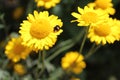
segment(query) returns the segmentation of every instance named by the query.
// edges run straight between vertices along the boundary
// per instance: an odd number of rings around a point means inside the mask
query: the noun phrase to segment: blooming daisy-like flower
[[[44,11],[39,13],[36,11],[34,11],[34,15],[30,14],[29,14],[27,18],[29,20],[24,20],[22,24],[21,23],[20,31],[19,31],[21,35],[22,40],[23,38],[23,42],[22,44],[26,46],[31,48],[32,50],[36,51],[45,49],[47,50],[54,45],[57,39],[57,36],[63,31],[59,28],[61,28],[63,24],[61,21],[61,19],[58,19],[58,17],[54,15],[50,15],[50,17],[48,11]]]
[[[24,65],[18,63],[14,65],[14,70],[17,74],[22,76],[23,75],[26,73],[26,69],[25,69]]]
[[[94,7],[96,9],[102,9],[106,11],[110,14],[113,15],[115,13],[115,9],[113,7],[112,0],[95,0],[95,2],[91,3],[88,4],[88,6]]]
[[[8,43],[5,48],[5,54],[7,55],[8,59],[12,60],[13,62],[17,62],[21,59],[26,59],[26,58],[29,54],[31,50],[21,44],[22,43],[22,39],[20,38],[12,38]]]
[[[101,23],[90,27],[88,34],[88,39],[89,37],[91,42],[95,42],[97,44],[102,44],[103,45],[107,43],[107,42],[110,43],[114,43],[114,41],[119,40],[119,36],[120,32],[119,30],[120,30],[118,26],[114,24],[116,23],[115,22],[111,17],[107,22]]]
[[[46,8],[47,9],[51,8],[52,7],[57,6],[55,5],[61,1],[59,0],[35,0],[36,3],[37,1],[37,6],[40,7],[42,6]]]
[[[85,6],[84,9],[83,9],[79,7],[78,8],[78,12],[80,13],[72,12],[72,17],[73,15],[76,19],[77,17],[77,20],[72,20],[72,22],[76,22],[75,21],[79,22],[78,25],[79,26],[86,26],[101,22],[103,22],[107,19],[109,15],[104,11],[99,9],[100,10],[96,10],[92,7]]]
[[[120,31],[120,20],[114,19],[113,18],[114,24],[117,28],[118,26],[118,31]],[[119,34],[119,41],[120,39],[120,32]]]
[[[82,70],[86,67],[86,63],[82,60],[84,60],[84,57],[80,54],[78,52],[74,52],[73,51],[66,53],[66,54],[62,59],[61,64],[63,69],[69,72],[69,71],[75,73],[76,74],[80,74],[78,73],[82,72]]]

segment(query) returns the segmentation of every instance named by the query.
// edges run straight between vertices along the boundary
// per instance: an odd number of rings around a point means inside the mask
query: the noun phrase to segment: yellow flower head
[[[29,54],[30,53],[30,49],[29,49],[21,44],[22,40],[21,38],[12,38],[8,43],[5,48],[5,54],[7,55],[8,59],[12,60],[13,62],[17,62],[21,59],[26,59],[26,58]]]
[[[25,69],[24,65],[18,63],[14,65],[14,70],[17,74],[21,76],[25,74],[26,73],[26,69]]]
[[[37,5],[38,7],[42,7],[42,6],[46,8],[47,9],[51,8],[52,7],[57,6],[55,5],[61,1],[59,0],[35,0],[36,3],[37,1]]]
[[[114,41],[119,40],[119,36],[120,32],[117,25],[115,25],[115,22],[111,17],[107,22],[101,23],[94,26],[91,26],[89,30],[88,37],[88,39],[89,37],[91,42],[95,42],[97,44],[102,44],[103,45],[107,43],[107,42],[110,43],[114,43]]]
[[[96,10],[92,7],[85,6],[84,9],[83,9],[79,7],[78,8],[78,12],[80,13],[72,12],[72,17],[73,15],[76,19],[77,17],[77,20],[72,20],[72,22],[77,21],[78,23],[79,21],[78,26],[86,26],[90,25],[101,22],[105,21],[108,17],[109,16],[105,11],[98,9],[100,10]]]
[[[114,19],[113,22],[114,20],[114,24],[118,29],[119,32],[120,30],[120,20]],[[120,32],[119,34],[119,41],[120,39]]]
[[[66,54],[62,59],[61,64],[63,69],[69,72],[69,71],[74,73],[77,74],[81,73],[82,71],[86,66],[85,62],[83,61],[84,59],[84,57],[80,54],[77,52],[71,52],[73,51],[66,53]]]
[[[29,20],[24,20],[22,24],[21,23],[20,31],[19,31],[21,35],[21,37],[23,40],[23,44],[28,47],[29,47],[35,51],[46,49],[47,50],[54,45],[57,39],[57,36],[63,31],[60,29],[63,23],[60,21],[62,20],[57,18],[59,17],[52,15],[49,16],[49,15],[48,11],[44,11],[39,13],[36,11],[34,11],[34,15],[30,14],[29,14],[27,18]]]
[[[112,0],[95,0],[95,2],[91,3],[88,4],[88,6],[94,7],[96,9],[102,9],[106,11],[110,14],[113,15],[115,13],[115,9],[113,7]]]

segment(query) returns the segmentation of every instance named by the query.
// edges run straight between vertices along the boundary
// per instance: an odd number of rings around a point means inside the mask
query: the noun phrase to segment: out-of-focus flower
[[[81,80],[79,78],[73,77],[69,80]]]
[[[106,22],[95,25],[90,27],[88,34],[88,39],[89,37],[91,42],[95,42],[97,44],[102,44],[103,45],[107,43],[107,42],[110,43],[114,43],[114,41],[119,40],[119,38],[120,30],[119,32],[120,28],[118,26],[118,24],[117,26],[115,22],[112,18],[108,18],[110,19]]]
[[[87,4],[89,5],[87,6],[94,7],[96,9],[101,9],[106,11],[110,14],[113,15],[115,13],[115,9],[113,7],[112,0],[95,0],[95,2]]]
[[[24,11],[23,7],[19,7],[15,8],[15,10],[13,12],[13,18],[15,19],[19,19],[22,15]]]
[[[36,11],[34,11],[34,15],[30,14],[29,14],[27,18],[29,20],[24,20],[22,24],[21,25],[19,33],[21,34],[21,38],[23,39],[23,44],[28,47],[29,47],[35,51],[46,49],[47,50],[54,45],[57,39],[57,37],[62,31],[62,29],[59,29],[62,27],[63,23],[62,24],[61,19],[58,19],[58,17],[54,15],[49,16],[49,15],[48,11],[44,11],[39,13]]]
[[[94,24],[101,22],[103,22],[107,19],[109,15],[104,11],[99,9],[96,10],[92,7],[85,6],[84,9],[83,9],[79,7],[78,8],[78,12],[80,13],[72,12],[72,16],[73,16],[78,19],[74,20],[71,21],[73,22],[77,21],[78,22],[78,26],[86,26]]]
[[[57,6],[55,5],[61,1],[59,0],[35,0],[36,3],[37,1],[37,5],[38,7],[42,7],[42,6],[46,8],[47,9],[51,8],[52,7]]]
[[[22,39],[20,38],[12,38],[8,43],[5,48],[5,54],[7,55],[8,59],[13,60],[11,61],[16,62],[20,61],[20,59],[26,59],[26,58],[29,54],[31,50],[21,44],[22,43]]]
[[[66,53],[66,54],[62,59],[61,64],[63,69],[68,72],[72,72],[76,74],[77,74],[81,73],[86,66],[86,63],[82,60],[84,60],[84,57],[80,54],[77,52],[71,52],[73,51]]]
[[[18,64],[14,64],[14,72],[15,72],[19,75],[21,76],[25,74],[26,73],[26,69],[25,69],[24,65],[17,63]]]
[[[118,31],[120,31],[120,20],[116,19],[113,19],[114,23],[114,26],[115,24],[118,28]],[[120,33],[119,35],[119,41],[120,39]]]

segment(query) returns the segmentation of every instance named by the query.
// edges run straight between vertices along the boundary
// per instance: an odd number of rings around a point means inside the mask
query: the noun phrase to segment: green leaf
[[[46,61],[44,63],[48,72],[54,71],[55,69],[54,64],[53,66],[50,62]]]
[[[0,29],[3,29],[4,27],[4,25],[2,24],[0,24]]]
[[[10,74],[6,71],[0,69],[0,80],[10,80]]]
[[[58,80],[64,73],[62,69],[63,68],[58,67],[60,68],[57,68],[54,72],[50,74],[50,78],[47,79],[49,80]]]

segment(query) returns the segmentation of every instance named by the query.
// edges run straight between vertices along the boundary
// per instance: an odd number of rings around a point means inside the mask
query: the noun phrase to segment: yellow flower
[[[107,19],[109,15],[104,11],[99,9],[100,10],[96,10],[92,7],[85,6],[84,9],[83,9],[79,7],[78,8],[78,12],[80,13],[72,12],[72,17],[73,15],[76,19],[77,17],[77,20],[72,20],[72,22],[76,22],[75,21],[79,22],[78,25],[79,26],[86,26],[94,24],[101,22],[103,22]]]
[[[57,6],[55,5],[61,1],[59,0],[35,0],[36,3],[37,1],[37,5],[38,7],[42,7],[42,6],[46,8],[47,9],[51,8],[52,7]]]
[[[8,43],[5,48],[5,54],[7,55],[8,59],[13,60],[11,61],[16,62],[20,61],[20,59],[26,59],[26,58],[29,54],[30,53],[30,49],[29,49],[21,44],[22,40],[21,38],[12,38]]]
[[[114,19],[113,22],[114,20],[114,24],[117,28],[118,26],[118,31],[120,31],[120,20]],[[119,34],[119,41],[120,39],[120,32]]]
[[[94,7],[96,9],[102,9],[106,11],[110,14],[113,15],[115,13],[115,9],[113,7],[112,0],[95,0],[95,2],[91,3],[88,4],[88,6]]]
[[[67,53],[65,53],[67,54],[63,57],[61,62],[62,68],[68,72],[69,72],[69,71],[74,73],[77,74],[81,73],[82,71],[86,66],[85,62],[83,61],[84,59],[84,57],[80,54],[78,52],[74,52],[72,51]]]
[[[17,74],[21,76],[25,74],[26,73],[26,69],[25,69],[24,65],[18,63],[14,65],[14,70]]]
[[[36,11],[34,11],[34,15],[30,14],[29,14],[27,18],[29,20],[24,20],[23,23],[22,23],[20,28],[21,30],[19,31],[21,35],[21,37],[23,40],[23,45],[27,46],[28,47],[29,47],[35,51],[46,49],[47,50],[54,45],[57,39],[57,36],[63,31],[60,29],[62,25],[61,19],[58,19],[58,17],[53,15],[49,16],[49,13],[46,11],[41,12],[39,13]]]
[[[107,43],[107,42],[110,43],[114,43],[114,41],[119,40],[119,35],[120,33],[119,28],[116,24],[115,26],[115,22],[111,17],[107,22],[101,23],[90,27],[88,35],[88,39],[89,37],[91,42],[95,42],[97,44],[102,44],[103,45]]]

